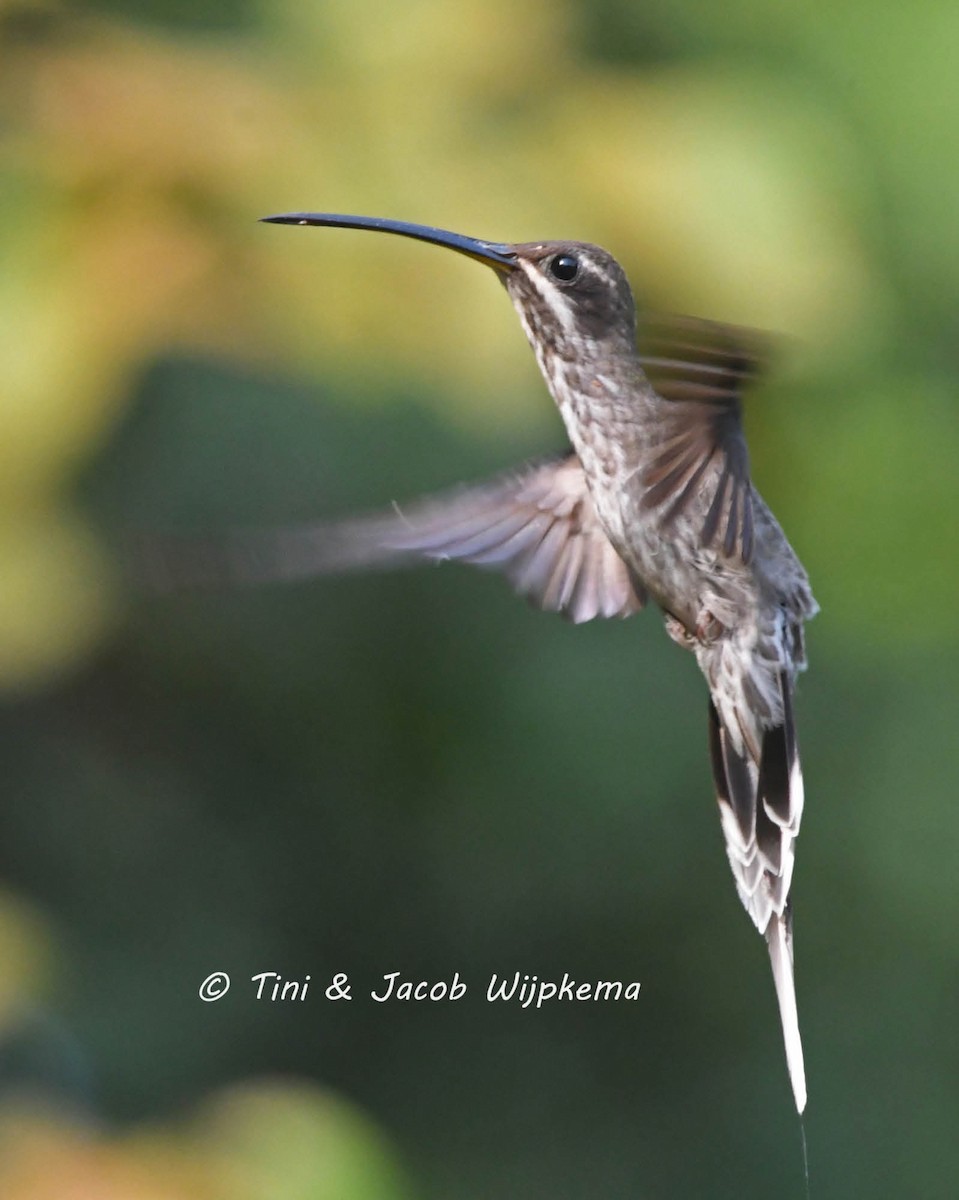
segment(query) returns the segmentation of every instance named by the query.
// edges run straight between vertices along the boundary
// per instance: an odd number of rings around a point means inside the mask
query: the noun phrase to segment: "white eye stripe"
[[[572,334],[575,328],[575,320],[572,307],[558,287],[548,281],[537,267],[520,259],[519,265],[537,293],[547,306],[565,333]]]

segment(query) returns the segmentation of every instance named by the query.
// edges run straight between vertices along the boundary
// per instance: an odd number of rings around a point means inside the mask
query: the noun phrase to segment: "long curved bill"
[[[302,212],[280,214],[261,218],[263,222],[294,225],[342,227],[391,233],[427,242],[454,250],[489,266],[505,275],[516,267],[517,257],[509,245],[487,242],[432,227],[383,218],[323,213]]]

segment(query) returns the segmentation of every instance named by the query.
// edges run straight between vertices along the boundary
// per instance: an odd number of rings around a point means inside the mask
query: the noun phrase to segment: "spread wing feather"
[[[581,465],[575,454],[536,463],[483,484],[457,489],[389,512],[270,532],[242,531],[217,538],[140,537],[130,546],[133,575],[153,590],[301,579],[325,573],[408,564],[422,559],[462,561],[502,572],[518,592],[542,609],[562,613],[577,623],[600,617],[625,617],[643,607],[645,594],[607,538],[599,522]]]

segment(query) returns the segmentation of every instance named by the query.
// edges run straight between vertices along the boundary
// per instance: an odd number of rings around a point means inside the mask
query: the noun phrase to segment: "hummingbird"
[[[741,395],[757,372],[761,355],[745,331],[705,321],[675,320],[655,329],[646,355],[638,349],[636,307],[625,272],[611,254],[596,245],[562,240],[513,244],[485,241],[423,225],[382,218],[307,212],[264,217],[268,223],[370,230],[408,237],[457,251],[492,269],[505,286],[566,428],[570,448],[478,485],[464,486],[392,511],[259,535],[242,532],[215,548],[195,546],[194,581],[292,579],[333,571],[408,563],[416,559],[457,560],[502,572],[519,593],[543,610],[561,613],[574,622],[630,616],[651,601],[661,610],[669,638],[693,653],[708,685],[708,746],[722,833],[739,898],[768,946],[795,1106],[801,1115],[807,1096],[794,979],[790,891],[804,796],[792,702],[797,676],[805,668],[804,623],[818,611],[805,571],[774,516],[753,486],[741,418]],[[152,575],[162,585],[165,562]]]

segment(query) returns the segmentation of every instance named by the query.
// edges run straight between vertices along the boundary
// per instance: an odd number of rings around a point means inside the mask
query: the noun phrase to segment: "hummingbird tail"
[[[766,936],[781,1019],[788,1069],[798,1114],[803,1114],[807,1099],[803,1051],[799,1028],[793,965],[791,913],[787,907],[782,916],[774,915],[771,919],[766,931]]]
[[[806,1102],[806,1087],[794,982],[791,914],[789,894],[794,862],[794,846],[803,807],[803,787],[794,728],[790,680],[784,671],[778,679],[782,700],[782,721],[762,731],[758,755],[752,754],[741,736],[738,747],[713,702],[710,706],[710,742],[715,786],[727,851],[740,899],[756,926],[767,940],[783,1032],[788,1068],[798,1112],[802,1113]]]

